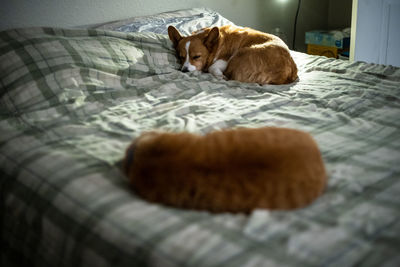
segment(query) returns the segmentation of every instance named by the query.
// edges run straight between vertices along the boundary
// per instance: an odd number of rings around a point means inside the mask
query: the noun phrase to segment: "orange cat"
[[[303,207],[311,202],[322,193],[326,183],[326,174],[321,155],[316,143],[309,134],[298,130],[284,128],[267,127],[255,129],[242,128],[231,130],[216,131],[202,136],[184,132],[176,133],[149,132],[143,134],[134,141],[127,150],[124,162],[124,171],[129,178],[135,192],[140,196],[149,201],[182,208],[205,210],[213,212],[243,212],[247,213],[256,208],[273,209],[293,209]]]

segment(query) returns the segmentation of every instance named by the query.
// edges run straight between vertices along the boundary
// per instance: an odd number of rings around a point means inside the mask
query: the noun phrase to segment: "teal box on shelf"
[[[349,47],[350,42],[350,38],[348,37],[344,37],[342,33],[339,31],[310,31],[305,33],[305,43],[307,44],[311,44],[324,46],[335,47],[339,49],[344,49]]]

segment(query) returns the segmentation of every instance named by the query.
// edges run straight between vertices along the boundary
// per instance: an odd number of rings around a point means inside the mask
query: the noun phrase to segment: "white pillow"
[[[221,26],[233,23],[215,11],[205,8],[194,8],[192,9],[180,10],[161,13],[153,15],[137,17],[116,21],[110,22],[92,27],[95,29],[111,30],[125,32],[150,32],[162,34],[167,34],[167,29],[169,25],[174,25],[183,35],[188,35],[195,31],[205,27],[216,26]]]

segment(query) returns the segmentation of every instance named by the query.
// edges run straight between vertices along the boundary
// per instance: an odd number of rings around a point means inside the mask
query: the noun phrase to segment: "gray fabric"
[[[394,67],[336,60],[292,52],[299,70],[299,82],[281,86],[249,84],[220,80],[207,73],[181,73],[168,36],[149,33],[126,33],[96,30],[69,30],[46,28],[36,28],[0,32],[0,130],[1,256],[9,261],[31,266],[309,266],[398,266],[400,262],[400,164],[400,69]],[[144,131],[156,129],[202,133],[229,127],[260,127],[269,125],[295,128],[310,132],[318,142],[329,174],[329,182],[325,193],[311,205],[303,209],[288,212],[257,210],[248,216],[241,214],[216,214],[176,209],[146,202],[133,194],[117,165],[130,141]]]
[[[107,23],[93,27],[97,29],[118,31],[125,32],[150,32],[162,34],[167,34],[167,26],[175,26],[183,35],[189,35],[193,32],[206,27],[215,26],[221,26],[233,23],[219,14],[218,12],[205,8],[192,8],[194,9],[181,10],[162,13],[155,15],[136,17]]]

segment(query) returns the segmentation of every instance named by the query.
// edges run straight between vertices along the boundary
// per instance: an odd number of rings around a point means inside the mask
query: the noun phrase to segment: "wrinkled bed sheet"
[[[259,85],[220,80],[207,73],[182,73],[176,60],[175,53],[167,36],[151,33],[126,33],[98,30],[73,30],[46,28],[34,28],[0,32],[0,183],[2,256],[9,260],[39,266],[320,266],[398,266],[400,241],[400,69],[394,67],[336,60],[292,52],[299,69],[299,81],[288,85]],[[329,182],[325,193],[307,208],[289,212],[258,210],[247,216],[242,214],[214,214],[176,209],[148,203],[133,194],[118,167],[126,146],[142,132],[155,129],[201,133],[238,126],[245,127],[278,126],[295,128],[310,132],[318,142],[329,174]]]

